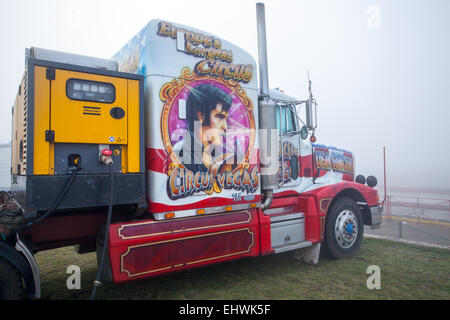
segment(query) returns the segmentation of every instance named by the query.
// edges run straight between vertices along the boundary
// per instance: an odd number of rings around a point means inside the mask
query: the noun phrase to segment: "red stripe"
[[[152,202],[147,199],[149,204],[148,211],[152,213],[169,212],[175,211],[195,209],[202,208],[217,207],[221,206],[234,205],[248,203],[261,202],[261,195],[255,195],[255,197],[252,201],[246,202],[234,202],[233,198],[216,197],[210,196],[212,197],[199,201],[183,205],[168,205],[156,202]]]
[[[146,169],[160,173],[166,174],[169,163],[170,165],[171,160],[168,154],[165,149],[146,148]]]

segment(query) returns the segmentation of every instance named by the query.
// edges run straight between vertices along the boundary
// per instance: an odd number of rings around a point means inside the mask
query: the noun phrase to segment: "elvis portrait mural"
[[[194,72],[185,66],[178,80],[167,83],[161,88],[160,97],[164,104],[161,119],[162,138],[166,149],[171,159],[168,171],[167,193],[172,200],[203,192],[207,194],[221,193],[223,189],[232,189],[248,193],[254,193],[259,186],[258,169],[258,163],[253,163],[252,151],[255,140],[255,126],[253,114],[253,104],[237,81],[223,79],[220,75],[215,77],[200,73],[198,64]]]

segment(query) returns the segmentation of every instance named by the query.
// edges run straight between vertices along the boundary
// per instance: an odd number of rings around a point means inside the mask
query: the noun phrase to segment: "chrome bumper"
[[[370,207],[371,217],[371,229],[379,229],[382,221],[382,215],[383,209],[381,206],[377,206],[375,207]]]

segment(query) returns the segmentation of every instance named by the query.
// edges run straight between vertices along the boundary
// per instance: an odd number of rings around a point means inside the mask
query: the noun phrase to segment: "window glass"
[[[280,130],[280,108],[277,104],[276,106],[276,126],[277,130]]]
[[[279,131],[281,127],[281,133],[286,133],[286,114],[284,106],[277,105],[276,108],[276,127]],[[280,122],[280,118],[281,116],[281,120]]]
[[[295,115],[293,114],[293,110],[287,106],[284,108],[286,109],[287,123],[287,131],[290,132],[296,131],[295,120]]]
[[[276,108],[276,127],[279,131],[281,127],[281,129],[282,134],[283,133],[292,132],[296,130],[295,121],[295,116],[292,111],[288,106],[284,105],[277,105]]]

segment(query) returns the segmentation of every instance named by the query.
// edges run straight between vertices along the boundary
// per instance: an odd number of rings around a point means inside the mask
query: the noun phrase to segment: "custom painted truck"
[[[102,279],[119,283],[246,257],[255,257],[288,251],[307,262],[317,263],[320,251],[333,258],[349,257],[357,251],[363,238],[364,225],[380,226],[382,211],[374,177],[355,177],[355,160],[352,152],[315,143],[316,113],[313,95],[301,101],[268,87],[264,6],[257,3],[260,84],[256,78],[257,62],[245,50],[207,32],[163,20],[152,20],[110,59],[100,59],[36,48],[26,49],[26,69],[13,107],[12,174],[11,192],[4,194],[0,222],[0,298],[17,298],[26,291],[28,297],[37,298],[41,296],[39,269],[34,258],[36,252],[74,244],[79,253],[98,251],[99,273],[94,284],[94,293]]]

